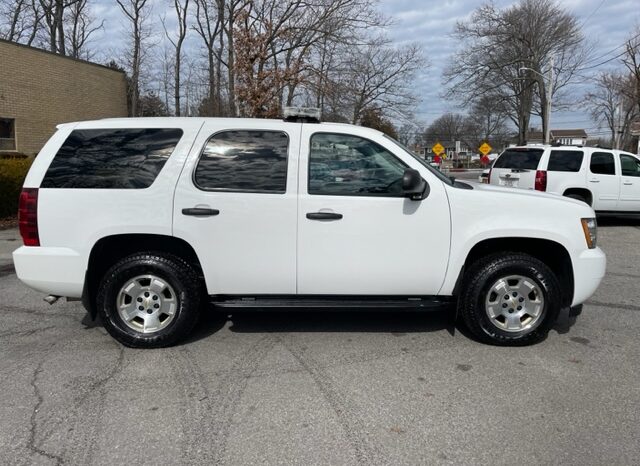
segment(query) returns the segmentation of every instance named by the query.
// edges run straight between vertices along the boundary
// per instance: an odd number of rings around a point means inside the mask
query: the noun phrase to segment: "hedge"
[[[32,161],[30,158],[11,158],[7,159],[0,159],[0,218],[17,216],[18,202],[23,183]]]

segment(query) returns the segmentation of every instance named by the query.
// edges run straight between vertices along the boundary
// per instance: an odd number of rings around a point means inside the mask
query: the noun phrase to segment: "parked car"
[[[580,305],[596,290],[605,272],[605,255],[597,246],[597,230],[593,209],[584,203],[551,195],[453,181],[392,139],[373,129],[289,116],[294,121],[208,118],[157,118],[109,119],[60,125],[34,161],[20,197],[19,223],[24,245],[12,253],[18,277],[27,285],[48,295],[48,302],[60,297],[82,300],[91,316],[99,315],[107,331],[123,345],[148,348],[171,345],[189,335],[206,300],[221,308],[404,308],[433,309],[453,305],[460,319],[479,340],[499,345],[528,344],[542,340],[554,323],[561,308]]]
[[[592,206],[597,213],[640,213],[640,158],[633,154],[618,150],[576,146],[525,146],[506,149],[494,163],[490,176],[490,183],[499,186],[544,191],[577,199]]]

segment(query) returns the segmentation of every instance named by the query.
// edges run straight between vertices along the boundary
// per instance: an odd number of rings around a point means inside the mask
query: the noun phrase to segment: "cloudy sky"
[[[427,124],[446,111],[464,111],[442,97],[442,73],[457,44],[451,36],[455,23],[468,17],[475,8],[486,2],[481,0],[380,0],[380,10],[394,20],[387,33],[397,42],[419,42],[422,46],[430,64],[417,77],[416,89],[421,98],[416,116],[423,122]],[[593,59],[585,65],[595,65],[617,55],[623,50],[621,46],[634,28],[640,26],[640,0],[561,0],[561,5],[576,15],[582,21],[585,36],[594,46]],[[102,45],[107,43],[113,52],[119,49],[125,23],[113,0],[99,0],[95,11],[97,17],[105,20],[105,28],[95,40]],[[584,128],[593,134],[598,130],[583,109],[570,111],[557,111],[552,114],[552,126],[560,128]],[[589,83],[573,85],[572,93],[576,101],[588,89]],[[619,61],[615,60],[589,71],[594,72],[620,67]],[[501,7],[510,5],[512,1],[494,0],[495,4]],[[168,5],[168,0],[156,0],[156,5]],[[157,17],[162,11],[155,11]]]
[[[442,80],[442,73],[451,55],[456,49],[456,44],[451,35],[456,22],[467,18],[475,8],[486,2],[477,0],[444,0],[440,1],[410,0],[383,0],[381,4],[382,10],[388,15],[394,18],[395,23],[389,32],[396,41],[420,41],[430,62],[430,67],[419,77],[418,86],[422,99],[417,115],[427,123],[447,111],[459,111],[452,102],[448,102],[440,97],[443,89]],[[561,0],[561,5],[576,15],[584,25],[584,35],[594,45],[593,60],[589,65],[596,65],[624,51],[621,46],[634,27],[640,25],[640,0]],[[571,128],[582,127],[595,134],[597,130],[585,111],[574,111],[552,112],[552,126],[559,128]],[[573,86],[573,97],[578,99],[589,85],[586,83]],[[590,71],[596,72],[620,66],[619,61],[616,60]],[[501,7],[511,5],[513,1],[495,0],[495,4]]]

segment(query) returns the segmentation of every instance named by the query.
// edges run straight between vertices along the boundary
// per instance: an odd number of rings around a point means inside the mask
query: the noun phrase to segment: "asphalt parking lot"
[[[640,286],[640,220],[601,220],[600,244],[609,257],[608,272],[602,285],[575,322],[564,316],[546,341],[529,348],[502,348],[480,345],[455,329],[448,313],[250,313],[224,319],[208,316],[192,339],[181,346],[160,350],[134,350],[121,347],[97,324],[90,321],[79,304],[62,302],[50,307],[39,294],[20,284],[7,261],[7,251],[19,245],[15,230],[0,232],[0,309],[2,320],[0,331],[0,464],[393,464],[636,464],[640,451]]]

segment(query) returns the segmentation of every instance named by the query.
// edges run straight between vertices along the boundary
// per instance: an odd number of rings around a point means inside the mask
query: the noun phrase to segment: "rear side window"
[[[584,153],[580,151],[552,150],[550,154],[547,171],[572,172],[577,172],[580,170],[584,157]]]
[[[41,187],[46,188],[134,189],[148,188],[153,182],[175,148],[183,133],[181,129],[148,128],[144,129],[126,129],[92,129],[72,131],[54,158],[44,178]]]
[[[543,153],[543,149],[506,149],[499,157],[492,168],[500,168],[523,169],[535,170],[537,168]]]
[[[286,193],[287,162],[288,156],[288,136],[284,132],[276,131],[248,130],[233,130],[218,133],[211,137],[205,146],[195,171],[194,178],[195,184],[202,190],[245,192],[280,193]]]
[[[640,177],[640,161],[634,157],[630,156],[631,155],[620,154],[622,173],[623,176]]]
[[[614,157],[612,153],[600,152],[594,152],[591,158],[590,171],[595,174],[611,175],[615,175],[615,166]]]

